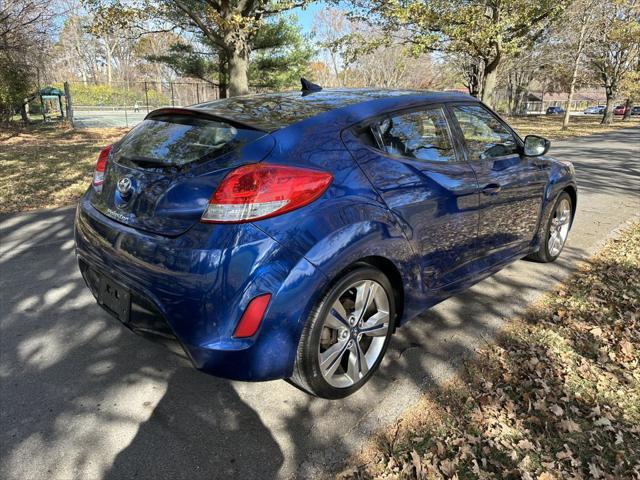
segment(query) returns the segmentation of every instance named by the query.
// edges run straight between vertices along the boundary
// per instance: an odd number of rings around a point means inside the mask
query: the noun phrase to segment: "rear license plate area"
[[[131,304],[131,295],[128,289],[109,277],[90,269],[89,275],[91,278],[98,303],[110,313],[124,323],[129,323]]]

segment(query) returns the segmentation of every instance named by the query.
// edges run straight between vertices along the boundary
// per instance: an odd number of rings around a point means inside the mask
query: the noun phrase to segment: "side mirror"
[[[550,147],[550,141],[546,138],[535,135],[527,135],[524,140],[524,156],[539,156],[543,155],[547,153]]]

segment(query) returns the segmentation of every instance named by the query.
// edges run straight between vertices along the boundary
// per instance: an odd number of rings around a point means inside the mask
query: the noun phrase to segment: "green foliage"
[[[314,52],[306,38],[300,33],[296,16],[280,17],[277,21],[265,24],[259,29],[253,42],[254,53],[251,58],[249,73],[249,83],[259,88],[280,89],[296,85],[301,77],[305,75]]]
[[[470,57],[469,66],[470,89],[473,94],[479,94],[482,99],[490,103],[495,83],[495,75],[502,61],[509,55],[515,55],[531,45],[566,8],[571,0],[503,0],[499,2],[490,2],[483,0],[433,0],[426,2],[422,0],[356,0],[355,16],[376,25],[392,40],[402,30],[410,32],[405,39],[414,55],[429,51],[438,51]]]
[[[379,0],[372,2],[379,9],[381,22],[387,29],[388,33],[395,31],[399,26],[410,25],[414,34],[410,40],[415,53],[436,49],[454,52],[464,52],[471,55],[489,59],[495,55],[499,47],[504,54],[514,53],[529,43],[540,31],[546,25],[546,21],[557,17],[566,7],[569,2],[565,0],[544,0],[533,2],[526,0],[507,0],[500,2],[488,2],[480,0],[438,0],[426,2],[414,0],[402,0],[390,2]]]
[[[296,16],[282,16],[277,19],[265,22],[258,29],[250,44],[251,52],[248,76],[250,85],[262,89],[280,89],[292,86],[298,83],[300,77],[304,76],[314,52],[308,41],[301,33]],[[166,64],[174,70],[178,75],[200,79],[212,83],[218,83],[220,68],[219,51],[205,38],[201,38],[200,42],[205,52],[197,51],[193,45],[180,42],[170,46],[167,55],[146,56],[147,60]]]
[[[149,86],[145,96],[144,84],[137,83],[129,88],[122,86],[115,86],[106,84],[94,85],[90,84],[84,85],[81,83],[72,83],[71,90],[74,105],[81,106],[113,106],[132,105],[137,102],[141,105],[145,103],[147,95],[149,100],[149,105],[167,105],[171,103],[170,97],[158,92]]]
[[[161,23],[193,34],[198,40],[210,47],[212,56],[221,56],[228,72],[229,94],[234,95],[248,94],[248,63],[252,50],[252,43],[260,29],[272,19],[284,12],[307,4],[308,0],[254,0],[226,2],[184,0],[133,0],[126,2],[119,0],[82,0],[96,16],[95,28],[100,32],[109,31],[113,20],[121,30],[140,22]],[[223,76],[228,76],[226,71]]]
[[[209,55],[205,56],[200,53],[195,51],[192,45],[181,43],[175,43],[170,46],[167,54],[163,55],[150,55],[145,58],[150,61],[164,63],[170,67],[180,76],[195,78],[210,82],[217,76],[219,62],[217,62],[214,55]]]
[[[0,120],[7,122],[14,114],[19,111],[26,98],[31,94],[34,87],[33,82],[33,74],[31,66],[25,63],[21,62],[4,55],[0,55]]]

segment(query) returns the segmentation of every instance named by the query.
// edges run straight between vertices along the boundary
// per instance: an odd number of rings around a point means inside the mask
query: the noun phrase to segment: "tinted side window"
[[[384,119],[378,124],[378,128],[383,149],[390,154],[423,160],[445,162],[455,161],[455,153],[450,138],[446,118],[442,109],[432,109],[402,114]]]
[[[453,112],[462,131],[466,145],[470,155],[470,160],[480,160],[498,157],[512,154],[517,151],[517,145],[512,133],[488,111],[480,105],[458,105],[453,107]]]

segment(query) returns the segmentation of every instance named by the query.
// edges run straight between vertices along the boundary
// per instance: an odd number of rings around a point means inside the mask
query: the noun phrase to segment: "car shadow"
[[[283,463],[283,454],[270,431],[263,424],[258,413],[242,401],[230,382],[205,375],[190,368],[182,368],[174,370],[167,382],[165,394],[155,407],[149,419],[141,425],[131,443],[117,455],[104,479],[141,478],[203,479],[220,478],[275,478]],[[269,459],[263,462],[256,461],[258,451],[260,458]]]

